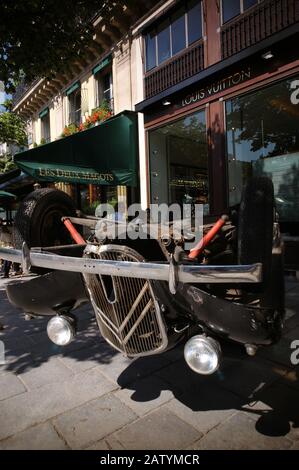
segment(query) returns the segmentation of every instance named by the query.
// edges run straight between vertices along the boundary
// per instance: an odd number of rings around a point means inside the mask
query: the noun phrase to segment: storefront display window
[[[111,186],[87,185],[81,185],[80,189],[82,210],[84,214],[91,215],[95,216],[95,211],[98,205],[106,203],[111,205],[114,207],[117,202],[117,187]]]
[[[274,185],[276,205],[282,222],[299,222],[299,125],[299,102],[298,95],[299,81],[295,78],[286,80],[246,95],[226,101],[227,150],[229,185],[229,198],[230,206],[234,206],[240,202],[242,186],[250,176],[257,176],[262,175],[271,177]]]
[[[149,132],[152,203],[156,203],[203,204],[205,213],[209,212],[208,201],[209,203],[208,190],[208,160],[206,130],[205,111],[200,111],[184,118]]]

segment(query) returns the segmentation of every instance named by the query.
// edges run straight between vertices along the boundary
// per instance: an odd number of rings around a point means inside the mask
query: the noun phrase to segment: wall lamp
[[[162,102],[162,103],[164,106],[168,106],[172,104],[171,103],[168,99],[164,99]]]
[[[268,52],[263,53],[261,57],[265,60],[268,60],[273,58],[274,56],[274,54],[270,51],[266,51]]]

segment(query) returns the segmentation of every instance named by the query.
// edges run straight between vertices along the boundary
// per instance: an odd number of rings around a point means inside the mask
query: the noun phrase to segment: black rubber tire
[[[263,281],[259,287],[264,288],[268,284],[271,273],[273,234],[274,212],[275,208],[273,183],[268,177],[255,177],[248,181],[244,188],[239,212],[238,233],[238,263],[243,264],[262,263],[263,267]]]
[[[65,192],[50,188],[41,188],[30,193],[22,202],[19,207],[14,220],[13,240],[15,248],[21,249],[24,240],[29,248],[34,247],[39,247],[63,245],[70,244],[72,241],[68,232],[61,221],[62,216],[76,216],[76,209],[73,201]]]

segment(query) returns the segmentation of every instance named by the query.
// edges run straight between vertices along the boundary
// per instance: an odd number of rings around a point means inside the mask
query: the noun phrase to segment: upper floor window
[[[46,143],[50,142],[50,119],[49,108],[47,108],[41,112],[39,116],[41,121],[41,143]]]
[[[68,97],[68,124],[74,124],[79,125],[81,121],[81,87],[80,82],[77,82],[68,89],[66,93]]]
[[[260,0],[222,0],[222,15],[223,23],[230,21],[233,18],[239,15],[244,12],[249,8],[258,3],[259,3]]]
[[[95,105],[100,106],[105,101],[108,105],[111,111],[113,111],[113,90],[112,67],[112,57],[113,56],[109,55],[93,68],[93,73],[95,80]]]
[[[202,6],[200,0],[189,0],[166,19],[161,22],[145,35],[145,51],[146,71],[150,70],[181,51],[202,37]]]
[[[101,73],[100,72],[95,75],[96,83],[96,101],[97,106],[99,106],[105,101],[107,102],[111,110],[113,110],[113,92],[112,75],[112,71],[111,70]]]

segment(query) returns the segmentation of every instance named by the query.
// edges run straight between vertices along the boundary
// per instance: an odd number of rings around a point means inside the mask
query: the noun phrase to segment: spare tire
[[[274,191],[272,181],[266,177],[254,177],[245,185],[242,196],[239,213],[238,234],[238,260],[239,264],[245,264],[262,263],[263,269],[263,281],[260,287],[264,287],[268,282],[271,275],[272,254],[273,234],[274,212],[275,208],[274,201]]]
[[[13,239],[15,248],[21,249],[24,240],[29,248],[34,247],[41,247],[63,245],[72,243],[71,238],[67,230],[61,221],[62,216],[76,216],[76,209],[73,201],[65,192],[50,188],[42,188],[31,192],[21,203],[16,214],[14,222]]]

